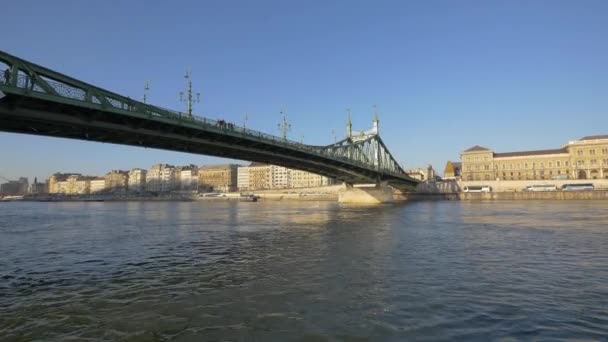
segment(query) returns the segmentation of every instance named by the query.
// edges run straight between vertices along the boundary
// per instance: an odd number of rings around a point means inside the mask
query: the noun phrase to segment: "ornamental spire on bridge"
[[[352,125],[350,113],[350,109],[351,108],[347,109],[347,124],[346,126],[347,130],[346,134],[347,138],[351,138],[352,134]]]
[[[187,91],[187,96],[188,97],[184,98],[184,92],[180,92],[180,101],[186,103],[187,105],[187,113],[189,118],[192,118],[192,108],[193,103],[199,103],[200,101],[200,93],[196,92],[196,97],[197,98],[193,99],[192,92],[192,88],[191,71],[187,69],[185,76],[183,77],[187,79],[188,88]]]
[[[147,103],[147,97],[149,89],[150,89],[149,84],[150,84],[148,80],[147,82],[146,80],[144,88],[143,103]]]
[[[282,120],[282,122],[278,124],[278,127],[280,131],[281,129],[283,141],[284,140],[285,142],[287,139],[287,132],[291,130],[291,124],[288,124],[286,118],[285,111],[283,110],[281,110]]]
[[[373,125],[373,129],[377,135],[378,133],[379,135],[379,122],[377,110],[377,106],[375,104],[374,107],[374,114]]]

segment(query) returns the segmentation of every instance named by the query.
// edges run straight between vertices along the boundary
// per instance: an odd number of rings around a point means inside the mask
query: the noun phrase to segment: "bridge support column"
[[[339,191],[339,203],[356,204],[372,204],[391,203],[394,201],[392,188],[388,186],[385,181],[374,186],[363,186],[353,187],[352,185],[346,184],[345,188]]]

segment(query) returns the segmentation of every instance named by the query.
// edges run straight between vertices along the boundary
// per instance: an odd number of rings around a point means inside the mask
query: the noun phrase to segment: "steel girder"
[[[65,114],[80,116],[82,120],[89,122],[109,118],[132,129],[152,124],[157,125],[165,132],[187,132],[186,139],[202,135],[215,137],[213,141],[226,140],[234,141],[244,151],[263,146],[264,150],[241,154],[234,151],[215,155],[230,156],[255,156],[241,159],[274,163],[278,165],[290,166],[344,180],[371,181],[387,180],[412,186],[418,182],[406,175],[378,135],[349,138],[330,146],[312,146],[218,121],[196,116],[190,117],[186,114],[143,103],[103,89],[0,51],[0,61],[6,65],[4,71],[0,63],[0,91],[6,95],[3,101],[5,106],[1,114],[6,115],[3,120],[15,120],[0,126],[0,130],[36,134],[36,124],[44,124],[39,120],[32,122],[26,121],[30,127],[21,129],[14,114],[34,108],[38,112],[63,115],[59,121],[46,120],[45,125],[66,125],[73,118],[66,118]],[[86,139],[86,130],[95,128],[94,124],[81,126],[70,124],[64,135],[77,138],[82,135],[67,135],[75,127],[85,132],[80,139]],[[153,146],[146,146],[187,151],[188,147]],[[214,154],[216,150],[202,149],[197,152],[193,153]],[[132,144],[124,135],[117,143]],[[61,132],[48,132],[39,134],[61,136]],[[98,137],[96,141],[107,141]],[[292,161],[297,154],[297,161]]]

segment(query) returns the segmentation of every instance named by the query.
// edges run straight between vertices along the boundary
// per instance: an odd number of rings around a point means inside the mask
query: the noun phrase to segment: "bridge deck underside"
[[[350,163],[302,151],[232,135],[209,131],[187,125],[163,122],[157,118],[136,117],[124,115],[13,94],[7,94],[0,102],[0,130],[8,132],[21,133],[86,140],[161,149],[228,158],[261,162],[303,170],[323,175],[346,183],[366,183],[383,181],[402,189],[411,189],[415,184],[391,175],[379,175],[376,171],[357,166]]]

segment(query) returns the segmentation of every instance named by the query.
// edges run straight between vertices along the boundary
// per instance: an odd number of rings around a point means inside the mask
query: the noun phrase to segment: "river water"
[[[605,340],[608,335],[608,201],[488,202],[442,201],[362,207],[323,202],[269,202],[247,203],[225,202],[0,203],[0,341],[366,341],[543,340]]]

